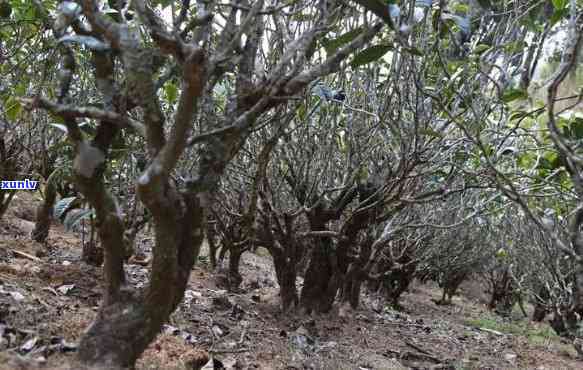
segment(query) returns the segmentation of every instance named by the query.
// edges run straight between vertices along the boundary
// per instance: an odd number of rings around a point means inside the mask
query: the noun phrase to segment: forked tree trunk
[[[126,216],[124,238],[124,257],[127,262],[136,252],[136,240],[137,236],[144,228],[148,223],[149,219],[142,205],[140,204],[138,199],[134,199],[135,205],[131,212]]]
[[[280,293],[282,311],[286,312],[291,310],[297,306],[299,302],[296,284],[297,278],[297,262],[292,258],[287,258],[285,253],[281,251],[276,251],[270,250],[273,258],[276,275],[280,289],[279,295]]]
[[[527,317],[523,304],[522,295],[518,281],[515,279],[510,266],[504,265],[492,272],[491,280],[491,298],[488,307],[500,316],[507,317],[511,315],[514,306],[517,302],[524,316]]]
[[[361,288],[363,283],[368,276],[368,272],[364,270],[366,263],[369,259],[371,254],[371,249],[373,241],[372,238],[365,238],[360,245],[360,249],[358,259],[349,264],[341,294],[341,300],[350,304],[352,309],[357,309],[360,302]]]
[[[316,238],[315,243],[311,251],[310,262],[304,278],[304,285],[301,292],[300,304],[307,314],[314,311],[319,312],[327,312],[329,309],[326,298],[331,278],[333,274],[333,270],[329,254],[334,253],[331,246],[332,241],[327,237]]]
[[[342,289],[341,296],[341,301],[344,303],[349,303],[351,308],[354,309],[358,308],[360,301],[360,291],[362,284],[363,280],[361,276],[362,275],[361,266],[358,266],[355,262],[349,266]]]
[[[442,300],[438,303],[448,305],[452,303],[452,300],[462,282],[467,278],[468,274],[467,272],[457,272],[449,273],[445,272],[445,275],[442,283],[443,293]]]
[[[215,238],[216,234],[215,226],[209,222],[207,222],[206,229],[206,237],[208,245],[208,250],[209,260],[211,267],[213,271],[217,269],[217,250],[218,250]]]
[[[95,233],[96,225],[95,220],[92,216],[90,219],[90,232],[89,241],[85,241],[85,238],[83,238],[82,254],[81,259],[86,263],[90,265],[98,267],[102,265],[104,261],[104,251],[98,240],[96,240]],[[124,251],[125,249],[125,241],[124,243]]]
[[[191,271],[200,250],[203,238],[204,212],[196,195],[190,194],[169,200],[166,206],[160,207],[159,211],[163,218],[155,217],[155,249],[149,286],[140,296],[128,290],[118,290],[117,294],[104,302],[96,320],[82,339],[79,348],[79,358],[86,363],[96,363],[127,367],[131,367],[160,331],[163,324],[182,300]],[[113,248],[123,252],[123,244],[104,244],[104,249],[110,253]],[[168,206],[174,202],[183,203],[179,210]],[[118,259],[123,259],[119,254]]]
[[[35,227],[32,232],[31,236],[33,240],[42,243],[47,239],[52,221],[53,210],[56,199],[57,193],[56,187],[50,182],[48,182],[46,188],[43,202],[38,207],[36,211],[36,218]]]
[[[414,278],[415,266],[410,265],[403,267],[398,267],[391,271],[387,276],[383,277],[383,284],[385,292],[385,298],[393,308],[400,308],[399,301],[402,295],[408,288]]]
[[[567,303],[561,307],[554,307],[553,316],[549,323],[555,332],[560,336],[572,339],[579,339],[583,337],[581,334],[581,317],[583,317],[583,287],[581,286],[583,282],[583,267],[579,262],[574,267],[572,284],[573,288],[573,295],[570,303]],[[579,347],[580,346],[575,346],[575,349],[580,353],[583,349]],[[583,352],[578,354],[583,357]]]
[[[337,243],[336,248],[332,248],[334,241],[328,236],[319,237],[314,240],[316,244],[312,249],[311,258],[305,278],[304,286],[302,290],[300,303],[307,313],[314,311],[325,313],[331,310],[339,290],[343,287],[350,262],[349,253],[357,239],[359,231],[364,228],[374,213],[369,211],[354,213],[343,226],[340,232],[342,236]],[[330,203],[324,207],[318,207],[308,214],[310,229],[314,231],[328,231],[326,224],[330,221],[339,219],[342,212],[358,194],[358,187],[348,188],[333,202],[334,207],[330,207]],[[361,200],[365,202],[369,201],[365,195]]]
[[[229,290],[237,290],[242,282],[242,277],[239,271],[239,268],[242,255],[241,248],[232,245],[229,249],[228,271],[227,274],[228,286]]]
[[[532,320],[536,322],[540,322],[544,320],[547,315],[550,311],[548,306],[550,298],[550,293],[546,287],[542,283],[537,291],[536,290],[537,297],[534,298],[533,307],[534,305],[534,311],[532,316]]]
[[[281,307],[283,312],[288,312],[296,308],[299,303],[298,293],[296,285],[299,265],[305,253],[304,244],[295,238],[296,231],[294,227],[295,218],[287,213],[279,214],[272,208],[271,203],[261,200],[261,208],[268,212],[262,212],[259,221],[261,226],[256,229],[256,236],[262,245],[266,247],[272,257],[279,287],[279,293],[281,301]],[[273,227],[277,218],[283,221],[284,227]]]

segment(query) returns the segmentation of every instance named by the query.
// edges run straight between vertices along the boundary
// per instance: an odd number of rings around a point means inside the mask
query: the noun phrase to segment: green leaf
[[[12,13],[12,7],[8,1],[1,1],[0,4],[0,18],[9,18]]]
[[[93,209],[85,209],[83,210],[78,210],[72,211],[68,213],[63,223],[66,231],[71,231],[73,228],[78,226],[82,220],[87,219],[94,215]]]
[[[421,51],[417,48],[412,46],[413,47],[403,47],[403,50],[413,55],[420,56],[424,56],[423,52]]]
[[[453,22],[464,34],[469,35],[471,31],[471,24],[470,19],[466,16],[461,16],[453,14],[448,13],[444,13],[441,17],[444,21]]]
[[[173,83],[167,83],[164,88],[165,92],[166,98],[167,99],[169,104],[173,104],[176,102],[178,94],[178,90],[177,86]]]
[[[480,55],[482,54],[491,48],[489,45],[485,44],[479,44],[474,48],[473,52],[478,55]]]
[[[393,25],[394,23],[389,13],[389,7],[386,5],[396,3],[396,0],[381,1],[383,0],[355,0],[355,2],[361,5],[366,9],[372,12],[377,16],[385,21],[388,25]]]
[[[50,126],[54,127],[62,131],[66,134],[68,131],[67,127],[63,124],[55,123],[54,124],[50,124]]]
[[[504,259],[508,257],[509,256],[507,251],[503,248],[499,248],[496,252],[496,258],[500,259]]]
[[[533,166],[536,161],[536,156],[534,152],[524,152],[518,156],[517,162],[519,167],[525,170],[529,169]]]
[[[11,97],[7,100],[6,105],[6,114],[7,118],[11,121],[16,121],[22,111],[22,106],[19,101],[14,98],[15,97]]]
[[[296,112],[297,112],[297,115],[300,121],[304,121],[304,120],[306,117],[307,112],[306,110],[306,106],[303,104],[301,104],[298,108]]]
[[[26,95],[26,91],[27,87],[25,83],[23,82],[22,82],[15,86],[14,91],[15,96],[21,97],[25,95]]]
[[[559,156],[557,152],[549,150],[550,151],[545,151],[539,162],[537,169],[540,169],[553,170],[561,166],[561,161]],[[544,171],[540,173],[544,175],[541,177],[545,176]]]
[[[425,128],[427,129],[420,129],[419,132],[420,134],[433,137],[439,138],[443,138],[443,134],[440,133],[430,128]]]
[[[558,127],[562,128],[563,132],[563,135],[571,139],[578,140],[583,139],[583,118],[575,117],[574,119],[570,120],[563,118],[559,117],[556,122]]]
[[[453,7],[455,13],[465,15],[469,13],[469,6],[465,4],[459,3]]]
[[[514,41],[508,43],[504,45],[503,49],[508,53],[517,53],[522,52],[526,44],[522,41]]]
[[[57,183],[62,181],[65,177],[66,173],[65,167],[57,167],[49,176],[46,181],[47,185],[47,186],[51,185],[53,186],[57,185]],[[56,211],[56,206],[55,209]]]
[[[573,135],[574,138],[579,140],[583,138],[583,119],[581,118],[575,118],[573,122],[571,124],[571,131]]]
[[[486,157],[490,157],[494,154],[495,150],[493,146],[490,144],[485,144],[483,148],[483,150],[482,154]]]
[[[55,218],[61,218],[64,213],[68,210],[75,200],[77,200],[77,197],[66,197],[68,198],[63,198],[58,202],[55,204],[53,214]]]
[[[567,0],[552,0],[553,8],[554,6],[555,10],[560,10],[566,8],[567,4]]]
[[[515,100],[528,98],[528,93],[524,90],[520,89],[516,89],[510,88],[512,89],[507,89],[503,94],[501,98],[502,102],[508,103]]]
[[[366,49],[355,55],[355,56],[350,63],[351,68],[356,68],[360,66],[368,64],[381,58],[389,51],[393,49],[393,45],[382,44],[378,45],[372,46]]]
[[[323,40],[322,43],[325,49],[327,54],[332,54],[338,49],[342,46],[350,42],[362,33],[364,29],[361,27],[354,29],[343,34],[334,39],[328,40]]]
[[[459,61],[449,61],[446,66],[447,70],[450,75],[453,75],[463,64],[463,62]]]
[[[364,166],[359,169],[358,178],[361,182],[362,182],[366,181],[369,177],[369,172],[367,167],[365,166]]]
[[[553,14],[550,19],[550,23],[552,27],[554,25],[557,23],[567,16],[569,12],[567,8],[562,8],[564,9],[557,9]]]
[[[462,151],[456,151],[454,154],[454,160],[458,163],[462,163],[466,161],[469,157],[469,154],[464,150],[460,150]]]
[[[523,111],[515,111],[510,114],[509,119],[511,121],[519,120],[529,116],[533,113],[531,113]]]

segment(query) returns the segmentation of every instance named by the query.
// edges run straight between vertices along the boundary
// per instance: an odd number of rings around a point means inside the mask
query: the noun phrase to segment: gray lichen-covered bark
[[[137,0],[130,3],[141,23],[149,32],[150,41],[126,23],[113,21],[100,12],[94,0],[78,1],[89,26],[76,19],[70,23],[76,34],[94,37],[101,50],[92,51],[96,85],[104,103],[101,108],[68,105],[68,89],[75,70],[74,56],[69,46],[62,45],[64,76],[59,100],[55,103],[39,95],[28,100],[30,106],[51,111],[64,119],[75,154],[74,168],[76,185],[95,210],[98,233],[105,256],[104,266],[105,294],[98,316],[82,339],[79,348],[79,357],[83,362],[125,367],[131,367],[159,332],[163,324],[181,301],[194,263],[199,253],[213,192],[226,166],[244,144],[258,118],[267,111],[286,102],[289,97],[300,92],[314,80],[338,69],[340,62],[373,38],[382,27],[382,23],[376,23],[317,66],[302,68],[312,55],[317,39],[323,35],[331,15],[327,10],[297,40],[286,45],[286,50],[264,79],[254,82],[255,61],[265,26],[262,13],[264,2],[241,2],[241,7],[232,7],[227,24],[218,36],[221,41],[216,48],[209,46],[213,5],[199,2],[197,16],[187,23],[187,11],[180,12],[171,32],[146,1]],[[125,284],[123,265],[124,253],[124,226],[119,205],[107,188],[103,174],[108,162],[108,151],[113,139],[122,129],[144,137],[150,161],[136,182],[137,195],[151,215],[156,235],[149,284],[144,291],[135,291]],[[223,118],[208,120],[201,118],[201,132],[193,136],[193,121],[198,117],[201,101],[213,102],[203,98],[212,93],[215,85],[229,69],[236,70],[235,97]],[[165,81],[154,81],[160,67],[159,58],[172,58],[176,64],[181,93],[173,116],[169,119],[163,111],[158,90]],[[199,158],[197,172],[180,188],[169,178],[189,146],[198,146]],[[99,122],[95,136],[89,141],[80,134],[77,118],[93,118]],[[141,123],[129,117],[127,112],[139,108]],[[123,86],[115,79],[117,67],[124,78]],[[55,29],[56,36],[60,37],[65,29]],[[190,2],[185,0],[181,6],[188,7]],[[241,48],[243,35],[247,40]]]

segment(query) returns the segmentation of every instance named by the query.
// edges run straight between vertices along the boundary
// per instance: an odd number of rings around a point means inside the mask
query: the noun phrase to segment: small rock
[[[70,352],[76,351],[77,349],[77,344],[73,342],[68,342],[64,340],[63,340],[60,345],[61,345],[61,351],[65,353]]]
[[[238,346],[237,342],[233,341],[230,341],[225,343],[225,348],[228,349],[233,349],[237,347]]]
[[[40,258],[45,257],[47,256],[47,252],[46,252],[45,248],[37,248],[35,251],[35,256]]]
[[[57,288],[56,290],[61,293],[61,294],[66,295],[73,289],[75,288],[75,285],[73,284],[66,284],[68,285],[63,285]]]
[[[213,298],[212,301],[213,306],[217,309],[222,310],[227,310],[232,308],[233,307],[233,303],[232,303],[227,295],[220,295],[218,296]]]
[[[199,301],[202,297],[202,293],[196,291],[190,290],[186,290],[184,294],[184,304],[188,305],[194,302],[195,302]]]
[[[338,343],[334,341],[328,341],[330,342],[325,342],[320,345],[319,350],[322,351],[329,351],[337,347],[338,345]]]
[[[193,345],[198,344],[198,340],[195,336],[190,333],[183,331],[181,331],[180,336],[184,341],[188,343]]]
[[[9,293],[12,298],[16,301],[19,302],[24,300],[25,298],[25,296],[18,292],[14,291]]]
[[[314,344],[314,340],[310,337],[308,331],[304,326],[300,326],[290,337],[291,341],[294,345],[300,349],[305,350],[310,348]]]
[[[173,326],[169,325],[163,325],[163,333],[171,335],[178,335],[180,332],[181,331],[177,328]]]
[[[202,297],[202,293],[198,292],[199,291],[190,290],[186,290],[185,293],[185,298],[196,299],[196,298],[200,298]]]
[[[224,331],[218,326],[217,325],[213,325],[212,328],[213,333],[217,336],[220,337],[224,335]]]
[[[62,264],[63,266],[67,266],[71,265],[71,262],[69,261],[63,261]]]
[[[517,357],[518,356],[514,353],[505,353],[504,355],[504,359],[507,361],[512,363]]]
[[[20,348],[21,351],[25,353],[30,352],[35,346],[38,340],[38,337],[34,337],[34,338],[27,340]]]
[[[243,317],[245,313],[245,312],[242,307],[237,304],[233,304],[230,316],[235,319],[237,320],[241,320]]]

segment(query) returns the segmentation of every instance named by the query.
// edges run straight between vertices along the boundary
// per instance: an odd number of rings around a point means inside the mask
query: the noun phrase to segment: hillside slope
[[[241,269],[244,280],[240,293],[230,294],[223,289],[221,274],[212,274],[203,258],[193,271],[186,298],[161,335],[139,362],[138,369],[192,369],[195,361],[205,362],[208,353],[213,359],[203,368],[252,369],[514,369],[575,369],[583,367],[583,363],[575,360],[573,350],[553,334],[546,324],[532,324],[528,320],[505,322],[490,314],[477,300],[469,298],[476,284],[466,286],[466,295],[455,299],[452,306],[438,306],[431,301],[441,295],[437,287],[416,285],[402,299],[403,310],[375,309],[375,297],[365,296],[360,310],[339,316],[337,309],[328,315],[305,316],[280,312],[278,307],[277,288],[269,257],[263,253],[244,256]],[[74,358],[75,343],[94,316],[100,300],[100,269],[80,263],[80,241],[75,234],[65,232],[60,225],[52,228],[47,246],[30,241],[28,234],[32,228],[32,217],[35,201],[30,194],[22,194],[14,201],[8,214],[0,224],[0,365],[0,369],[31,368],[77,368]],[[147,266],[129,264],[127,270],[131,284],[142,286],[146,283]],[[146,234],[140,240],[140,247],[147,253],[150,240]]]

